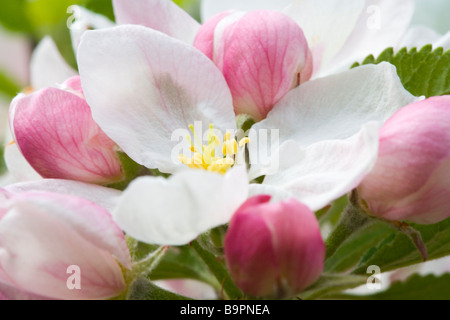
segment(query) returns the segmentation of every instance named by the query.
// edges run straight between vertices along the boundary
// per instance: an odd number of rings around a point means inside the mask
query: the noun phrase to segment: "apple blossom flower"
[[[236,112],[248,114],[258,121],[264,118],[267,114],[286,93],[305,81],[346,70],[356,61],[360,61],[370,54],[379,54],[387,47],[397,45],[408,27],[414,8],[414,0],[387,1],[349,0],[343,5],[341,1],[335,0],[295,1],[256,0],[246,1],[202,1],[203,24],[202,26],[170,0],[148,0],[136,1],[131,4],[122,0],[114,0],[113,4],[117,23],[142,25],[163,32],[170,36],[195,46],[212,59],[224,74],[231,91]]]
[[[79,77],[69,79],[62,85],[64,89],[49,87],[27,95],[23,94],[16,97],[11,104],[10,113],[10,125],[14,140],[23,155],[30,165],[44,178],[51,178],[68,179],[101,184],[113,183],[123,179],[124,175],[114,142],[110,140],[92,119],[90,108],[84,99],[81,89]]]
[[[449,195],[448,190],[450,154],[450,95],[440,97],[434,97],[408,105],[397,112],[387,121],[380,131],[380,145],[378,158],[373,170],[362,182],[358,188],[359,196],[367,203],[369,213],[389,220],[406,220],[423,224],[433,224],[450,217],[450,210],[448,202]]]
[[[231,92],[223,75],[209,58],[189,44],[146,27],[133,25],[125,25],[107,29],[87,31],[83,36],[77,53],[83,91],[92,111],[93,118],[103,131],[132,159],[143,166],[173,174],[169,179],[147,176],[132,181],[121,197],[113,215],[120,226],[133,237],[144,242],[165,245],[181,245],[195,239],[197,235],[214,227],[228,222],[234,212],[246,199],[250,188],[253,194],[264,193],[283,198],[296,198],[313,210],[317,210],[356,187],[376,161],[379,126],[399,108],[417,100],[403,88],[393,66],[387,63],[365,66],[340,74],[307,82],[289,92],[264,119],[253,127],[254,131],[279,129],[280,146],[271,148],[269,153],[261,155],[258,140],[242,140],[239,152],[248,141],[251,164],[249,174],[251,179],[267,175],[262,185],[249,184],[246,167],[234,162],[235,147],[212,153],[214,145],[235,145],[239,142],[227,133],[236,132],[236,123]],[[186,138],[175,134],[180,131],[189,133],[191,128],[195,137]],[[209,128],[207,132],[195,130],[195,122]],[[272,165],[278,158],[280,164],[279,171]],[[183,148],[174,153],[181,139]],[[215,135],[210,130],[221,133],[222,139]]]
[[[131,266],[130,256],[122,230],[113,221],[109,213],[103,208],[87,200],[78,197],[47,192],[31,192],[17,193],[1,190],[0,221],[0,289],[6,285],[26,295],[36,295],[53,299],[105,299],[114,297],[122,293],[126,288],[121,266],[130,270]],[[69,286],[69,282],[73,267],[77,267],[79,279],[74,280],[76,287]]]
[[[307,207],[295,199],[291,199],[276,203],[270,202],[271,196],[260,195],[249,199],[236,211],[231,220],[225,239],[225,256],[230,273],[234,281],[243,292],[253,296],[277,298],[289,298],[300,292],[317,281],[322,272],[325,258],[325,245],[321,235],[319,225],[313,212]]]

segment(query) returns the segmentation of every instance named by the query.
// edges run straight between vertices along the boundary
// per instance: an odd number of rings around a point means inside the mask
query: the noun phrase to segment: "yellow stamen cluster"
[[[243,138],[238,143],[236,139],[232,137],[230,132],[227,132],[222,143],[215,133],[214,130],[212,123],[209,128],[207,139],[207,144],[203,145],[201,141],[196,134],[193,125],[188,126],[192,132],[195,141],[199,147],[196,147],[190,136],[186,136],[191,145],[190,149],[193,154],[191,158],[181,154],[178,158],[180,162],[190,168],[201,169],[222,174],[226,173],[228,169],[232,167],[235,163],[235,155],[249,142],[249,138]],[[216,147],[218,147],[222,144],[222,152],[223,156],[216,156]]]

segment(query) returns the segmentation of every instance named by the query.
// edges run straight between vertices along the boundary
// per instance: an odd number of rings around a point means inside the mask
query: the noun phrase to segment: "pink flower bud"
[[[35,170],[44,178],[55,178],[75,180],[86,182],[102,184],[116,182],[123,179],[121,163],[116,153],[116,145],[100,128],[92,118],[91,111],[82,94],[79,77],[75,77],[68,80],[64,85],[66,90],[55,88],[46,88],[28,95],[21,94],[13,100],[10,111],[10,124],[13,136],[24,157]]]
[[[264,196],[251,197],[239,208],[231,220],[225,239],[225,253],[228,266],[232,277],[239,288],[249,295],[261,297],[284,298],[291,297],[305,289],[316,281],[322,273],[325,255],[325,246],[322,239],[318,223],[313,212],[304,205],[293,199],[277,203],[270,203],[270,196]]]
[[[194,42],[194,46],[211,58],[223,73],[233,95],[235,112],[239,114],[249,114],[256,120],[260,120],[266,117],[275,104],[289,91],[311,78],[313,68],[312,57],[305,37],[300,27],[289,17],[280,12],[259,10],[247,13],[235,12],[229,12],[221,13],[213,17],[201,27]]]
[[[131,268],[130,256],[123,233],[113,221],[109,213],[102,207],[82,198],[44,192],[31,192],[15,194],[0,189],[0,291],[7,296],[37,296],[53,299],[104,299],[114,297],[122,293],[127,288],[119,263],[125,268]]]
[[[450,217],[450,96],[443,96],[430,98],[404,107],[392,116],[385,124],[380,131],[380,143],[378,159],[373,170],[363,181],[358,189],[360,197],[367,203],[368,209],[372,214],[389,220],[407,220],[422,224],[433,224]]]

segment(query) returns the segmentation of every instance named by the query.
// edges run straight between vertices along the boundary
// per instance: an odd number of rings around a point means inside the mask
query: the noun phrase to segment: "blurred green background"
[[[0,32],[8,34],[8,38],[16,37],[29,42],[29,51],[45,36],[50,35],[57,45],[61,53],[71,66],[76,67],[76,64],[67,22],[73,14],[67,10],[72,5],[79,5],[85,7],[90,10],[103,15],[114,21],[114,14],[111,0],[0,0]],[[7,100],[13,97],[23,89],[23,81],[18,80],[15,74],[11,74],[11,71],[5,71],[0,62],[0,98]],[[173,1],[198,20],[200,19],[200,0],[175,0]],[[8,49],[0,36],[0,51]],[[0,58],[7,56],[4,53]],[[8,64],[7,60],[3,65]]]

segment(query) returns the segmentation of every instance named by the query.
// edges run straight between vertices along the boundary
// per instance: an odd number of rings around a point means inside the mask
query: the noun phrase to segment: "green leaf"
[[[340,247],[333,256],[326,260],[324,270],[327,272],[344,272],[351,270],[357,266],[367,252],[373,248],[379,245],[382,241],[395,232],[391,227],[383,223],[375,223],[364,229],[359,231]]]
[[[329,298],[338,299],[365,300],[450,300],[450,274],[446,274],[439,277],[432,275],[425,276],[415,275],[412,276],[403,282],[396,282],[391,285],[390,288],[385,291],[376,294],[365,296],[360,296],[344,294],[329,296]]]
[[[372,265],[376,265],[380,267],[382,272],[385,272],[413,264],[423,262],[422,257],[420,253],[408,237],[404,234],[400,232],[396,232],[384,240],[379,246],[374,248],[361,262],[359,266],[352,272],[355,274],[365,274],[368,267]],[[410,224],[413,228],[420,232],[425,245],[428,251],[428,261],[450,255],[450,218],[435,225],[424,225]]]
[[[415,47],[409,51],[405,48],[402,49],[395,54],[393,48],[388,48],[376,59],[372,56],[368,56],[361,64],[355,63],[352,68],[368,64],[378,64],[384,61],[392,64],[397,67],[397,72],[405,88],[415,96],[424,96],[428,97],[445,95],[450,94],[450,49],[444,52],[443,48],[438,48],[433,51],[431,45],[427,45],[418,51]]]
[[[159,287],[154,284],[149,280],[145,278],[138,278],[130,284],[126,298],[126,300],[193,300],[189,298],[184,296],[182,296],[177,294],[166,290]]]
[[[193,241],[192,246],[202,259],[216,278],[221,284],[224,292],[230,300],[242,298],[243,296],[242,292],[237,288],[232,279],[224,263],[217,257],[213,254],[203,248],[197,241]]]
[[[191,246],[184,246],[182,247],[170,247],[169,249],[157,267],[153,270],[149,276],[153,280],[176,279],[191,279],[200,281],[209,284],[215,288],[220,290],[220,286],[203,261],[193,249]],[[136,259],[140,259],[144,256],[146,251],[154,250],[154,246],[139,243],[136,255]]]
[[[328,274],[324,273],[318,281],[313,285],[297,296],[304,300],[312,300],[324,296],[339,292],[343,290],[357,287],[363,284],[367,283],[367,276],[344,275],[338,274]]]

